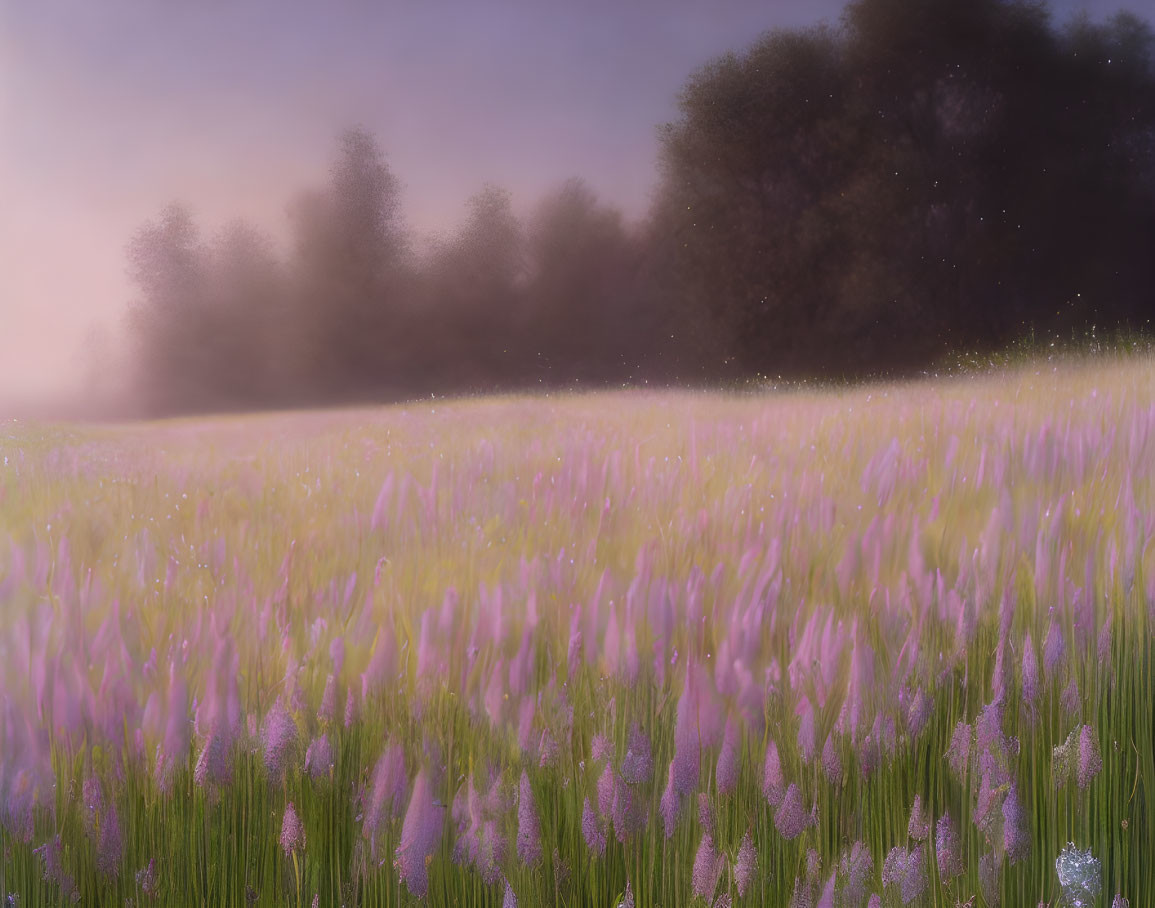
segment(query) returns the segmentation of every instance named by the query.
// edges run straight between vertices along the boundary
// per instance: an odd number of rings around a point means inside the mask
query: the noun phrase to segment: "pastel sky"
[[[279,238],[284,233],[286,204],[298,190],[324,181],[339,130],[358,123],[376,132],[402,185],[407,219],[422,235],[453,227],[463,215],[465,200],[487,181],[508,187],[524,210],[548,187],[577,174],[632,216],[642,215],[654,184],[655,126],[674,117],[676,94],[690,72],[725,50],[741,50],[767,28],[836,20],[842,0],[477,0],[469,3],[414,0],[0,0],[0,400],[66,393],[92,372],[84,341],[96,330],[117,347],[132,289],[125,275],[124,246],[135,230],[173,198],[190,203],[208,234],[236,215],[248,217]],[[1060,18],[1079,8],[1100,19],[1123,6],[1155,19],[1155,1],[1066,0],[1053,4]]]

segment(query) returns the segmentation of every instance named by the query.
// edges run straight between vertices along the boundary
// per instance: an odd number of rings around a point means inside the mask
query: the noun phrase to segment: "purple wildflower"
[[[896,845],[888,852],[883,865],[881,877],[884,886],[898,885],[905,870],[906,850],[900,846]]]
[[[318,714],[318,718],[323,722],[335,722],[337,718],[337,682],[334,674],[328,674]]]
[[[567,652],[567,674],[569,678],[573,678],[580,662],[582,650],[582,635],[581,630],[577,629],[576,620],[580,618],[580,614],[575,616],[575,622],[571,630]]]
[[[735,719],[731,715],[726,724],[722,747],[716,764],[715,777],[717,790],[720,795],[730,794],[735,788],[737,783],[740,737],[740,731]]]
[[[367,838],[373,841],[384,825],[395,817],[400,816],[403,806],[407,781],[405,770],[404,752],[400,744],[395,743],[388,747],[379,759],[374,769],[369,803],[365,812],[364,831]]]
[[[402,827],[401,839],[395,854],[395,863],[401,879],[413,895],[420,898],[428,891],[428,864],[440,840],[444,808],[434,802],[432,788],[426,770],[421,770],[415,780],[412,794]]]
[[[904,905],[912,903],[922,895],[928,885],[922,848],[916,848],[908,851],[900,846],[895,846],[888,854],[883,867],[882,878],[884,885],[896,887],[899,891],[899,897]]]
[[[582,833],[588,847],[592,853],[599,857],[604,856],[606,847],[606,835],[604,827],[591,805],[588,797],[584,801],[582,821]]]
[[[161,792],[167,792],[171,786],[175,770],[187,765],[190,742],[190,730],[188,696],[187,687],[182,676],[178,672],[174,664],[170,668],[170,680],[164,741],[161,751],[158,755],[156,770],[156,780]]]
[[[860,770],[863,776],[869,776],[881,766],[883,754],[883,745],[886,744],[888,753],[893,754],[895,739],[895,733],[893,720],[888,718],[884,723],[882,714],[877,714],[870,732],[860,742],[858,754],[859,758]]]
[[[960,782],[965,778],[970,758],[970,751],[972,738],[970,724],[960,721],[952,734],[951,742],[946,755],[947,762],[952,772]]]
[[[482,829],[477,837],[477,857],[474,862],[477,872],[481,874],[486,886],[494,886],[501,875],[501,866],[505,863],[506,843],[505,837],[498,826],[497,820],[487,819],[482,825]]]
[[[495,819],[487,819],[482,824],[477,840],[477,853],[474,863],[487,887],[496,884],[501,875],[501,870],[505,857],[506,843]]]
[[[821,856],[816,848],[809,848],[806,856],[807,872],[807,879],[813,883],[817,883],[818,878],[822,868],[822,863]]]
[[[6,795],[6,803],[0,803],[0,825],[7,827],[12,834],[25,843],[31,842],[34,832],[34,811],[37,799],[37,787],[32,773],[25,769],[18,770],[9,784],[5,794],[4,766],[0,763],[0,796]]]
[[[603,818],[609,817],[612,812],[615,784],[615,779],[612,765],[607,763],[596,785],[597,800],[599,813]]]
[[[1081,706],[1077,682],[1073,674],[1067,686],[1064,689],[1060,697],[1060,703],[1065,713],[1071,718],[1079,716]]]
[[[1016,785],[1012,783],[1002,806],[1004,851],[1012,865],[1017,863],[1028,855],[1031,841],[1026,814],[1020,802]]]
[[[321,734],[310,743],[306,751],[305,762],[305,770],[315,781],[327,777],[332,773],[334,766],[333,750],[327,734]]]
[[[294,852],[303,850],[305,845],[305,837],[304,828],[295,810],[293,803],[289,802],[284,812],[280,837],[280,844],[287,858]]]
[[[1062,631],[1052,615],[1047,635],[1044,642],[1044,669],[1047,680],[1052,681],[1063,659],[1065,648]]]
[[[940,877],[945,882],[961,874],[965,869],[963,864],[961,846],[958,833],[948,812],[939,818],[936,828],[936,858]]]
[[[292,761],[292,753],[297,748],[298,730],[293,719],[279,698],[266,716],[262,729],[262,740],[265,765],[270,777],[280,779]]]
[[[715,848],[712,835],[706,831],[701,840],[694,861],[692,875],[692,882],[693,894],[701,896],[708,901],[712,899],[724,868],[724,857]]]
[[[1002,703],[996,700],[984,705],[975,721],[975,740],[976,750],[980,755],[987,752],[992,753],[1001,753],[1006,750],[1007,743],[1003,731],[1003,716]]]
[[[812,823],[813,817],[804,809],[801,792],[795,784],[791,783],[775,813],[774,819],[775,827],[784,838],[791,840],[800,835]]]
[[[536,865],[542,859],[542,848],[540,840],[540,824],[527,772],[523,769],[519,788],[518,811],[517,855],[528,866]]]
[[[675,790],[679,797],[689,794],[697,787],[699,779],[700,740],[699,731],[699,699],[694,681],[693,662],[688,663],[684,690],[678,704],[675,723],[675,752],[672,763],[672,778]]]
[[[842,904],[848,908],[858,908],[866,896],[867,886],[873,870],[873,860],[869,850],[864,842],[856,841],[848,854],[842,856],[840,867],[843,880],[841,894]]]
[[[842,778],[842,767],[837,748],[834,742],[834,736],[832,732],[826,739],[822,753],[822,764],[824,773],[829,783],[836,788],[840,785]]]
[[[741,842],[734,867],[734,878],[738,891],[739,897],[744,897],[749,886],[753,879],[757,858],[750,831],[748,829]]]
[[[391,627],[383,626],[379,631],[368,666],[362,676],[362,700],[368,700],[385,687],[387,682],[396,672],[396,648]]]
[[[97,871],[109,877],[118,875],[124,851],[124,843],[118,815],[115,805],[107,800],[100,782],[95,776],[89,776],[83,784],[82,793],[85,810],[85,827],[95,846]]]
[[[622,783],[620,779],[615,786],[615,793],[612,818],[616,836],[619,842],[624,843],[634,835],[645,828],[647,817],[647,807],[644,800],[635,789]]]
[[[556,764],[559,760],[561,756],[561,748],[549,727],[542,730],[538,746],[539,758],[539,768],[544,768]]]
[[[1079,735],[1078,756],[1078,762],[1076,774],[1077,783],[1080,789],[1086,789],[1102,769],[1102,761],[1099,746],[1090,725],[1083,725]]]
[[[916,740],[921,734],[929,720],[933,707],[933,701],[920,686],[912,698],[907,714],[907,727],[911,740]]]
[[[505,879],[504,893],[502,905],[502,908],[517,908],[517,900],[508,880],[509,879]]]
[[[916,795],[913,804],[908,825],[908,836],[920,842],[924,841],[930,836],[930,821],[928,817],[920,795]]]
[[[47,882],[55,883],[68,898],[75,901],[79,896],[72,877],[67,872],[63,864],[63,850],[61,838],[59,834],[32,851],[40,856],[43,862],[43,879]]]
[[[710,803],[709,797],[704,791],[698,794],[698,812],[699,824],[703,831],[711,835],[715,833],[715,820],[714,811]]]
[[[1112,644],[1112,628],[1113,616],[1109,613],[1104,621],[1097,640],[1097,654],[1100,665],[1108,670],[1112,664],[1110,659],[1110,655]]]
[[[1120,894],[1116,894],[1111,904],[1111,908],[1130,908],[1130,902]]]
[[[620,776],[627,783],[633,785],[639,785],[648,783],[652,774],[652,752],[650,740],[637,724],[633,724],[628,739],[627,752],[622,762]]]
[[[105,815],[101,818],[99,835],[96,851],[96,864],[98,872],[106,876],[119,876],[120,867],[124,854],[124,840],[119,821],[118,813],[114,804],[109,804]]]
[[[818,899],[816,908],[835,908],[835,895],[836,873],[832,872],[828,878],[826,883]]]
[[[231,770],[227,734],[212,732],[206,740],[198,757],[194,770],[194,781],[199,787],[224,786],[229,781]]]
[[[156,863],[155,858],[151,858],[147,866],[137,871],[135,877],[137,885],[147,897],[155,897],[159,892],[159,881],[156,869]]]
[[[920,898],[926,890],[928,883],[923,850],[917,847],[909,852],[906,859],[906,866],[901,886],[901,897],[904,905],[908,905]]]
[[[356,695],[353,687],[348,687],[347,692],[344,714],[344,726],[347,730],[351,728],[357,717],[357,704]]]
[[[591,755],[593,760],[599,762],[607,760],[612,756],[612,745],[606,735],[599,732],[593,736],[591,744]]]
[[[999,800],[1003,790],[1001,780],[994,775],[990,768],[982,773],[973,819],[975,826],[979,829],[989,838],[995,835],[998,821],[1000,817]]]
[[[801,878],[796,877],[794,890],[790,902],[790,908],[815,908],[815,904],[816,896],[814,890],[814,885],[811,881]]]

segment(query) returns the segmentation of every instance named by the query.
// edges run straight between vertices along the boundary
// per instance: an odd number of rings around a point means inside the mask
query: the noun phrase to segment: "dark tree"
[[[1152,170],[1155,100],[1151,34],[1135,17],[1121,16],[1102,26],[1082,20],[1057,30],[1042,4],[996,0],[857,0],[847,7],[840,27],[770,33],[741,55],[727,55],[694,74],[680,95],[681,118],[662,130],[662,184],[654,210],[654,231],[668,295],[705,344],[700,355],[717,370],[842,373],[920,364],[948,348],[999,345],[1034,329],[1065,330],[1090,322],[1140,324],[1151,315],[1152,258],[1143,251],[1155,240]]]
[[[146,411],[157,413],[203,408],[210,405],[211,391],[204,383],[213,332],[206,318],[206,254],[190,212],[181,204],[170,204],[156,221],[145,223],[128,245],[129,274],[141,294],[129,312],[137,351],[138,385]]]
[[[302,196],[292,208],[295,237],[295,327],[300,377],[309,395],[321,397],[351,397],[380,392],[389,383],[391,367],[390,351],[405,340],[395,336],[408,270],[408,238],[400,215],[400,184],[390,171],[374,137],[361,129],[350,129],[341,136],[338,156],[327,189]]]
[[[530,342],[531,375],[548,384],[575,380],[600,381],[630,374],[641,351],[637,349],[639,248],[626,229],[619,211],[600,202],[584,180],[570,179],[540,203],[530,226],[527,334]]]
[[[422,315],[426,355],[434,361],[417,371],[426,376],[429,390],[480,389],[514,384],[523,370],[521,363],[521,331],[525,275],[524,230],[513,212],[510,192],[488,184],[467,202],[467,220],[454,235],[436,246],[426,266],[424,278],[425,300]]]
[[[246,222],[238,220],[229,223],[216,239],[209,258],[208,317],[213,326],[212,347],[212,372],[204,378],[223,406],[259,406],[284,401],[290,384],[289,359],[284,355],[290,339],[286,331],[285,281],[269,238]]]

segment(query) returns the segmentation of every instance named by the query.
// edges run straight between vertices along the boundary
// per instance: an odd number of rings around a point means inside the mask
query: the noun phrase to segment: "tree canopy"
[[[661,189],[655,211],[671,297],[685,310],[707,310],[726,350],[745,371],[851,373],[923,363],[944,350],[999,345],[1029,330],[1064,330],[1092,322],[1143,325],[1152,313],[1153,260],[1146,252],[1155,240],[1152,170],[1155,96],[1151,30],[1126,13],[1100,25],[1081,18],[1056,28],[1043,4],[1019,0],[856,0],[846,7],[840,26],[770,32],[743,53],[725,55],[693,74],[680,95],[679,119],[661,128]]]

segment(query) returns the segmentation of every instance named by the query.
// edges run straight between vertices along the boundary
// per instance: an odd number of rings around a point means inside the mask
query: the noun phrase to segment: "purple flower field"
[[[904,385],[738,395],[642,392],[433,401],[388,408],[199,419],[118,426],[0,423],[0,893],[13,905],[407,905],[806,906],[1155,904],[1155,760],[1155,364],[1135,356]]]

